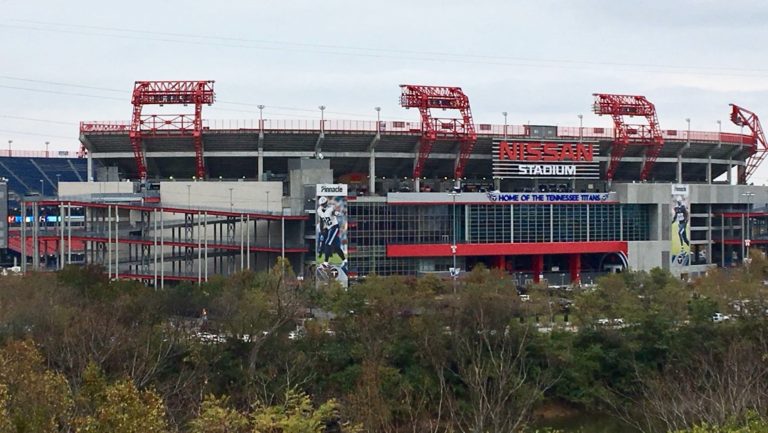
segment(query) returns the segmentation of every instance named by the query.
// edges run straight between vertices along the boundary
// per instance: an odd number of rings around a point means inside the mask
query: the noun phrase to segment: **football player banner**
[[[320,283],[335,280],[345,288],[348,284],[348,242],[347,237],[348,223],[346,209],[347,184],[316,184],[316,224],[315,261],[316,281]]]
[[[670,254],[671,264],[673,268],[678,268],[690,265],[691,244],[690,243],[690,218],[689,195],[689,185],[672,184],[671,210],[670,239]]]

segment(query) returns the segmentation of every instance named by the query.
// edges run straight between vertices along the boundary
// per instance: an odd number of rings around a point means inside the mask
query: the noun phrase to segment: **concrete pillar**
[[[713,183],[712,182],[712,159],[709,155],[708,160],[706,174],[706,182],[709,184]]]
[[[414,191],[412,192],[420,192],[420,178],[416,177],[418,178],[415,178],[413,183],[414,185]]]
[[[682,159],[681,155],[678,155],[677,166],[677,176],[676,174],[677,183],[684,183],[683,181],[682,168]]]
[[[496,177],[496,178],[493,179],[494,190],[496,190],[500,191],[501,187],[501,178]]]
[[[375,152],[373,149],[370,151],[369,164],[369,195],[375,195],[376,193],[375,187],[376,173],[376,165]]]
[[[729,185],[732,184],[732,174],[733,166],[732,164],[728,164],[727,177],[727,182]]]
[[[258,151],[257,176],[257,180],[259,181],[263,181],[264,169],[264,160],[263,149],[259,147]]]
[[[94,181],[93,168],[93,161],[92,156],[90,152],[88,152],[87,155],[87,177],[86,182],[92,182]],[[57,187],[58,189],[58,184]]]

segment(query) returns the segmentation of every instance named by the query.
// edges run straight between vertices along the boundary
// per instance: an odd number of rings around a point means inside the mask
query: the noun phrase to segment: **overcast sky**
[[[693,130],[717,131],[717,120],[722,120],[724,131],[739,131],[728,119],[730,102],[737,103],[768,119],[768,63],[765,52],[768,41],[768,2],[743,0],[693,1],[540,0],[536,1],[338,1],[270,0],[254,1],[134,0],[129,3],[87,0],[51,1],[0,0],[0,146],[12,138],[15,149],[42,149],[48,140],[52,149],[76,149],[79,120],[128,120],[131,114],[130,93],[134,80],[183,79],[216,79],[217,103],[205,109],[204,117],[215,119],[245,119],[258,117],[257,103],[266,105],[264,117],[290,119],[319,118],[318,105],[327,105],[326,118],[375,120],[374,106],[381,106],[383,119],[419,120],[417,112],[398,107],[399,83],[461,86],[469,96],[477,123],[503,123],[502,111],[509,112],[509,123],[578,125],[577,114],[583,113],[585,126],[610,126],[610,120],[590,113],[593,92],[643,94],[656,104],[662,129],[685,129],[688,117]],[[765,168],[754,181],[768,182]]]

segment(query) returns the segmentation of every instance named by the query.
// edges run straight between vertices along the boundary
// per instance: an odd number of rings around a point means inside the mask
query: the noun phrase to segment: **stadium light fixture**
[[[504,118],[503,139],[507,139],[507,126],[508,112],[504,111],[502,114]]]

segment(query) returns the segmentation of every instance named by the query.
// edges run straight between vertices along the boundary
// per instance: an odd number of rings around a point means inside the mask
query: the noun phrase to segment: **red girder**
[[[650,146],[646,151],[644,163],[640,175],[640,180],[647,180],[651,170],[663,147],[664,143],[657,116],[655,106],[643,96],[635,95],[593,94],[595,101],[593,107],[594,112],[599,115],[610,115],[613,119],[615,135],[611,153],[611,159],[606,174],[607,180],[612,180],[617,170],[626,148],[631,144],[637,144]],[[649,125],[642,125],[628,124],[623,121],[625,116],[643,116],[647,121]]]
[[[142,179],[147,177],[147,169],[142,144],[143,136],[173,136],[192,137],[195,151],[196,167],[196,177],[205,178],[205,171],[202,142],[202,104],[211,105],[215,100],[214,81],[136,81],[132,95],[133,113],[129,135],[139,176]],[[155,115],[142,115],[143,105],[166,105],[194,105],[194,114]]]
[[[753,144],[747,163],[746,169],[739,171],[739,182],[745,184],[760,165],[765,158],[768,150],[768,145],[759,118],[755,113],[734,104],[729,104],[732,108],[731,121],[738,126],[747,127],[753,135]]]
[[[415,85],[401,85],[402,92],[400,102],[404,108],[418,108],[422,119],[422,136],[420,140],[419,153],[413,172],[413,178],[419,178],[436,140],[441,139],[457,140],[460,145],[459,155],[455,167],[455,178],[459,179],[462,175],[468,159],[477,140],[477,136],[471,112],[469,100],[460,87],[431,86]],[[431,109],[458,110],[462,118],[438,118],[432,116]]]

